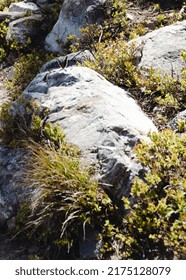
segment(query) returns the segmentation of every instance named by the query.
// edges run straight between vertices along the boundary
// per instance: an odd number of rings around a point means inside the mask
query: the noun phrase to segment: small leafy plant
[[[0,0],[0,11],[2,11],[10,6],[11,3],[19,2],[19,0]]]
[[[1,107],[0,113],[1,121],[1,136],[5,144],[15,144],[16,140],[21,139],[25,139],[25,137],[33,136],[33,139],[40,139],[41,128],[39,128],[42,122],[41,117],[38,106],[35,102],[26,102],[25,98],[19,98],[24,90],[30,82],[35,76],[39,70],[43,63],[52,58],[52,54],[51,56],[42,51],[40,52],[33,49],[32,53],[20,56],[19,60],[14,64],[14,76],[12,81],[7,82],[8,97],[8,101],[4,103]],[[24,112],[17,117],[13,118],[10,113],[12,107],[13,101],[19,99],[20,105],[25,103],[25,108]]]
[[[165,127],[165,124],[178,112],[185,109],[186,95],[186,84],[185,82],[186,72],[184,67],[179,77],[174,77],[155,69],[151,68],[145,73],[137,66],[138,54],[140,51],[140,46],[136,47],[133,43],[129,48],[123,39],[119,39],[112,41],[106,41],[103,43],[96,44],[97,52],[94,54],[95,60],[85,62],[85,65],[97,71],[114,84],[129,90],[138,101],[144,110],[152,115],[160,127]],[[181,55],[184,61],[184,55],[183,51]],[[154,114],[153,113],[153,108],[157,109]]]
[[[103,243],[102,253],[107,254],[114,254],[125,259],[180,259],[185,258],[186,250],[186,172],[186,135],[181,136],[170,130],[165,130],[159,133],[153,133],[150,135],[151,143],[142,143],[136,146],[135,151],[139,160],[146,169],[146,173],[144,179],[136,178],[131,190],[131,198],[123,198],[126,211],[121,224],[114,221],[107,221],[103,229],[102,239]]]

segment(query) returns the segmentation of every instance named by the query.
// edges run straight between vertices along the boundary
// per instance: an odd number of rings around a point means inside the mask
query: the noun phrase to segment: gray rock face
[[[40,6],[44,6],[48,5],[48,0],[37,0],[36,3],[40,8]]]
[[[48,108],[50,112],[48,120],[54,124],[58,123],[65,132],[68,140],[73,144],[78,146],[82,150],[84,161],[90,164],[98,164],[98,178],[109,195],[117,198],[124,194],[128,194],[134,177],[141,171],[141,167],[135,159],[132,151],[135,144],[142,139],[147,139],[146,135],[150,131],[157,131],[152,122],[141,110],[135,101],[129,96],[127,92],[113,85],[96,72],[85,67],[68,67],[64,69],[60,68],[40,73],[36,77],[30,84],[22,95],[27,99],[33,99],[37,100],[41,109]],[[12,117],[23,113],[24,107],[14,103],[12,110]]]
[[[27,43],[28,38],[34,38],[38,33],[38,27],[39,27],[42,20],[42,16],[40,15],[34,15],[26,17],[10,22],[9,27],[6,38],[7,41],[13,40],[23,45]]]
[[[15,149],[5,148],[0,142],[0,227],[5,226],[6,226],[8,220],[12,218],[15,214],[17,210],[18,204],[18,198],[20,194],[21,196],[21,189],[17,189],[16,191],[15,187],[16,183],[21,179],[20,176],[20,172],[19,172],[22,165],[21,162],[21,158],[23,154]]]
[[[22,1],[23,2],[12,3],[9,8],[9,12],[37,12],[39,11],[39,7],[34,3],[30,2],[26,2]]]
[[[50,6],[51,6],[57,1],[53,0],[37,0],[36,3],[38,7],[43,8]]]
[[[21,18],[25,16],[25,12],[12,12],[0,11],[0,22],[5,21],[7,19],[11,21]]]
[[[23,2],[12,3],[9,8],[8,11],[0,11],[0,22],[1,22],[7,19],[11,21],[12,21],[25,17],[26,14],[29,13],[36,13],[40,12],[40,11],[39,7],[35,4],[31,2],[21,1]]]
[[[10,6],[8,11],[4,11],[0,12],[0,22],[1,22],[7,19],[11,21],[10,22],[8,28],[8,32],[6,38],[7,42],[8,41],[12,40],[24,45],[27,43],[28,38],[29,38],[33,39],[38,33],[38,29],[41,25],[42,19],[42,17],[40,13],[40,9],[35,3],[23,1],[22,2],[12,3]],[[29,13],[29,17],[27,13]]]
[[[94,58],[90,51],[86,50],[82,52],[71,53],[65,56],[63,56],[56,58],[52,60],[51,60],[45,64],[44,64],[40,70],[40,73],[43,72],[63,67],[63,68],[66,66],[72,66],[77,64],[75,63],[79,63],[82,64],[86,59],[93,60]]]
[[[161,68],[161,71],[166,72],[176,77],[179,75],[185,63],[181,60],[180,54],[182,50],[186,51],[186,20],[183,21],[169,26],[167,26],[151,32],[143,36],[133,40],[129,42],[129,45],[134,42],[135,42],[138,52],[137,51],[138,62],[138,66],[145,70],[151,67],[158,69]]]
[[[46,49],[54,52],[63,53],[61,48],[61,44],[67,41],[67,36],[71,34],[76,34],[74,35],[80,36],[80,29],[86,25],[86,23],[90,23],[99,22],[103,18],[104,12],[104,5],[107,0],[91,0],[87,1],[81,0],[65,0],[57,22],[53,28],[51,32],[46,38]]]

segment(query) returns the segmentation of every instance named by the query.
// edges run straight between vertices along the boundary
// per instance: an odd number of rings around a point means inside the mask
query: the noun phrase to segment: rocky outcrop
[[[23,169],[23,165],[22,160],[23,154],[22,152],[15,149],[5,148],[0,142],[0,228],[5,227],[6,227],[9,220],[16,214],[18,206],[18,201],[20,202],[22,199],[26,194],[19,188],[16,189],[15,187],[18,182],[20,182],[21,178],[20,174],[20,170]]]
[[[58,123],[65,132],[67,137],[67,140],[81,149],[83,154],[83,161],[92,164],[97,165],[99,181],[113,199],[129,194],[133,178],[141,172],[142,168],[136,160],[132,150],[136,143],[143,139],[147,139],[146,135],[150,130],[155,131],[156,129],[152,122],[141,110],[135,101],[129,95],[125,90],[113,85],[96,72],[85,67],[67,67],[63,69],[58,66],[58,68],[39,73],[26,89],[21,97],[27,100],[33,99],[38,101],[41,110],[48,108],[49,112],[48,120],[53,124]],[[15,102],[12,108],[12,117],[15,118],[24,112],[24,106],[19,104],[19,102]]]
[[[149,69],[151,67],[158,69],[161,69],[162,72],[165,72],[172,76],[172,75],[176,77],[179,75],[184,65],[184,63],[180,55],[182,50],[186,51],[186,20],[175,24],[164,27],[146,34],[146,35],[133,40],[129,42],[129,44],[134,43],[136,44],[137,52],[136,56],[138,57],[138,66],[145,70]]]
[[[64,68],[68,66],[73,66],[77,64],[78,63],[82,64],[85,60],[93,60],[94,58],[90,51],[86,50],[84,51],[80,51],[75,53],[71,53],[65,56],[61,56],[57,58],[51,60],[45,64],[41,67],[40,72],[50,71],[54,69],[60,68]]]
[[[23,45],[27,44],[28,39],[36,39],[38,35],[38,30],[42,31],[41,30],[42,20],[43,18],[40,12],[40,9],[35,3],[22,1],[23,2],[12,3],[9,8],[8,11],[4,11],[0,12],[0,22],[6,20],[6,19],[10,20],[10,21],[7,34],[6,39],[7,42],[12,41],[18,42],[18,43]]]
[[[30,12],[32,13],[39,12],[39,8],[35,3],[22,1],[23,2],[12,3],[9,8],[8,11],[11,12],[26,12],[26,13]]]
[[[53,124],[58,123],[65,132],[68,141],[82,149],[83,163],[89,165],[96,165],[97,177],[100,183],[107,193],[115,200],[123,195],[129,195],[131,185],[135,176],[140,174],[143,170],[139,163],[136,161],[133,152],[134,145],[139,141],[147,138],[146,136],[149,130],[154,131],[156,129],[152,122],[141,110],[137,104],[130,96],[127,92],[113,85],[96,72],[85,67],[68,66],[63,69],[58,62],[63,63],[65,58],[61,57],[57,63],[55,59],[46,64],[41,68],[40,72],[25,90],[20,98],[25,97],[25,105],[30,98],[38,101],[41,112],[44,108],[48,108],[50,112],[48,118]],[[12,219],[16,213],[20,202],[25,200],[27,196],[30,192],[30,188],[26,188],[16,187],[20,184],[22,172],[25,166],[24,163],[25,152],[21,150],[6,148],[1,144],[0,151],[0,227],[12,226]],[[90,53],[87,51],[80,53],[68,55],[69,65],[75,65],[76,59],[81,62]],[[11,112],[13,118],[22,115],[25,109],[24,104],[19,105],[19,100],[13,104]]]
[[[27,43],[28,39],[32,39],[36,37],[38,33],[38,29],[40,25],[42,20],[42,16],[40,15],[31,15],[33,16],[24,17],[11,22],[9,25],[8,31],[7,33],[6,40],[8,41],[12,40],[24,45]]]
[[[31,2],[27,2],[21,1],[23,2],[19,2],[13,3],[11,4],[8,10],[2,11],[0,11],[0,22],[7,20],[7,19],[11,21],[10,22],[24,17],[32,14],[39,13],[40,11],[39,7],[35,4]]]
[[[12,20],[16,20],[25,16],[25,12],[12,12],[4,11],[0,11],[0,22],[7,20],[14,21]]]
[[[65,0],[57,22],[53,28],[51,32],[46,38],[46,49],[54,52],[63,53],[61,45],[67,41],[67,36],[74,34],[79,37],[81,33],[80,30],[82,28],[88,23],[95,23],[95,22],[99,23],[102,18],[103,20],[105,4],[106,0],[91,0],[87,1],[81,0]]]

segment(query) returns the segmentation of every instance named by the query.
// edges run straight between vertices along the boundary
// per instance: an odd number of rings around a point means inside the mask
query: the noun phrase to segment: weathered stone
[[[95,23],[95,22],[99,23],[102,18],[103,20],[104,10],[104,5],[107,0],[91,0],[87,1],[81,0],[65,0],[57,22],[53,28],[51,32],[46,38],[46,49],[54,52],[63,53],[61,46],[61,44],[66,43],[68,35],[73,34],[77,36],[81,35],[80,29],[84,27],[88,23]]]
[[[22,192],[19,188],[17,194],[15,188],[16,183],[20,180],[20,172],[19,174],[21,163],[21,152],[15,149],[5,148],[0,142],[0,227],[6,226],[7,225],[7,221],[12,218],[15,214],[17,210],[18,204],[18,195]]]
[[[12,12],[0,11],[0,22],[5,21],[6,19],[11,21],[21,18],[25,16],[25,12]]]
[[[138,66],[145,70],[149,69],[151,67],[158,69],[161,69],[161,72],[166,72],[170,75],[177,77],[180,73],[185,64],[181,58],[181,51],[186,51],[186,20],[175,24],[158,29],[149,33],[144,36],[140,37],[129,42],[129,45],[134,42],[136,45],[136,51],[137,49],[136,57],[138,57]]]
[[[35,3],[22,1],[23,2],[12,3],[10,6],[8,11],[11,12],[30,12],[34,13],[35,12],[39,12],[40,9],[39,8]]]
[[[43,8],[51,6],[57,1],[54,0],[37,0],[36,3],[40,8]]]
[[[79,255],[81,260],[82,260],[98,259],[100,254],[100,248],[101,243],[99,242],[98,241],[98,234],[100,234],[91,228],[86,228],[86,233],[84,239],[83,239],[79,241]]]
[[[37,0],[36,3],[39,7],[44,5],[44,6],[48,5],[48,0]]]
[[[85,67],[68,67],[64,69],[60,68],[40,73],[36,77],[30,84],[21,97],[25,96],[26,100],[31,99],[36,99],[41,109],[48,108],[50,112],[48,118],[53,124],[58,123],[65,132],[68,140],[73,144],[78,146],[83,151],[83,161],[92,164],[98,164],[98,178],[108,194],[113,198],[129,194],[130,188],[134,177],[142,171],[142,167],[135,159],[133,152],[133,147],[142,139],[147,139],[146,135],[150,130],[155,131],[156,129],[152,122],[141,110],[135,101],[129,95],[125,90],[113,85],[96,72]],[[24,110],[24,104],[20,105],[16,101],[12,109],[12,117],[16,117],[16,115],[23,114]]]
[[[51,60],[45,64],[44,64],[40,70],[40,74],[42,72],[48,71],[54,69],[60,68],[64,68],[66,66],[72,66],[77,64],[78,63],[82,64],[85,60],[90,59],[88,60],[93,60],[94,58],[90,51],[86,50],[82,52],[80,52],[72,53],[65,56],[58,57],[52,60]]]
[[[9,27],[6,38],[7,41],[13,40],[23,45],[27,43],[28,38],[32,38],[36,37],[38,33],[38,29],[40,25],[42,20],[42,16],[40,15],[33,15],[31,16],[25,17],[11,22],[9,25]]]

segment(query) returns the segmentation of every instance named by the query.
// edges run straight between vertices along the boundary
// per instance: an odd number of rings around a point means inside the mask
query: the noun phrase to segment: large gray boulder
[[[26,44],[28,39],[31,38],[31,39],[35,38],[38,34],[38,30],[41,24],[42,20],[42,16],[38,14],[35,14],[35,15],[24,17],[11,22],[9,25],[8,31],[6,36],[6,40],[9,41],[13,40],[23,45],[25,45]]]
[[[186,19],[184,21],[158,29],[149,33],[144,36],[140,37],[129,42],[129,46],[134,42],[136,46],[137,65],[143,69],[146,70],[152,67],[158,69],[162,69],[160,70],[176,77],[181,74],[180,73],[185,64],[180,56],[182,50],[186,51]]]
[[[142,139],[148,139],[146,134],[150,131],[156,131],[156,128],[151,121],[142,111],[133,98],[124,90],[112,84],[96,72],[85,67],[80,67],[72,66],[64,69],[60,68],[54,69],[39,73],[22,94],[21,100],[25,99],[26,101],[33,99],[37,101],[41,110],[48,108],[49,112],[48,120],[54,124],[58,123],[65,132],[68,141],[77,146],[82,150],[83,158],[84,163],[97,165],[97,176],[104,189],[113,199],[129,194],[131,185],[135,176],[141,172],[142,168],[135,158],[133,151],[133,147]],[[12,107],[12,117],[15,118],[20,115],[24,114],[24,104],[19,105],[16,101]]]
[[[61,46],[63,43],[67,42],[67,38],[69,34],[74,34],[79,37],[81,33],[80,30],[82,28],[88,23],[95,23],[95,22],[99,23],[100,20],[103,19],[105,6],[104,5],[107,0],[91,0],[87,1],[81,0],[65,0],[62,7],[58,20],[52,30],[46,38],[45,43],[46,41],[46,49],[54,52],[63,53]]]
[[[7,20],[11,21],[21,18],[25,16],[25,12],[12,12],[4,11],[0,11],[0,22]]]
[[[30,2],[22,1],[20,2],[12,3],[9,7],[8,11],[11,12],[29,12],[33,13],[38,12],[40,11],[39,7],[34,3]]]
[[[31,14],[39,13],[40,11],[40,9],[35,3],[23,1],[21,2],[11,3],[8,10],[2,11],[0,11],[0,22],[1,22],[8,19],[10,22],[18,19],[21,18],[25,17],[27,15],[28,17],[28,13]]]

